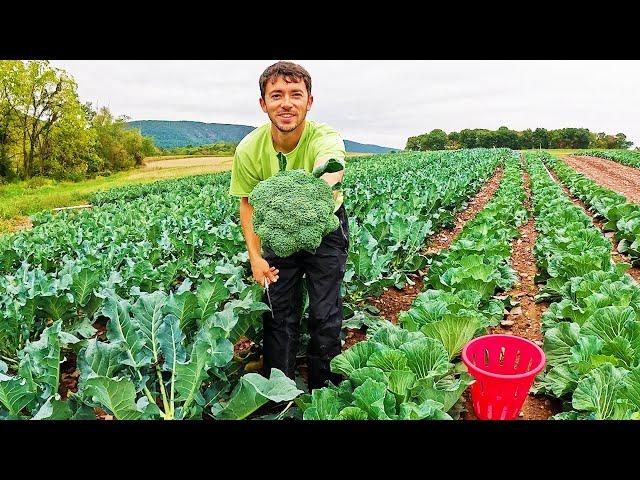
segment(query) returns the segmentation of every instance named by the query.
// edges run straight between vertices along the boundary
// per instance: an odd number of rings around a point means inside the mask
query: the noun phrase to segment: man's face
[[[284,133],[292,131],[304,123],[306,112],[310,110],[313,102],[313,97],[308,94],[304,80],[288,82],[282,77],[276,77],[268,80],[265,89],[265,94],[264,98],[260,98],[260,105],[262,109],[268,116],[273,125],[279,130]]]

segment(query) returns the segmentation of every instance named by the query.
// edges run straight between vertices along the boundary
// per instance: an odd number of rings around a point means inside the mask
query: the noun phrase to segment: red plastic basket
[[[517,336],[497,334],[477,337],[466,344],[462,351],[462,359],[469,372],[476,380],[471,386],[471,396],[476,417],[485,420],[511,420],[517,417],[536,376],[543,368],[545,363],[545,355],[541,348],[531,341]]]

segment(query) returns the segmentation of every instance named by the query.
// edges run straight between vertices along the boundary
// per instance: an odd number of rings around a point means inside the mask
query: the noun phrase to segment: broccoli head
[[[315,169],[312,175],[303,170],[294,170],[282,171],[257,184],[248,198],[254,209],[252,221],[255,232],[264,244],[268,246],[280,257],[287,257],[301,250],[313,251],[320,245],[323,237],[339,227],[339,219],[334,213],[334,202],[332,192],[332,187],[318,177],[331,169]],[[323,166],[329,166],[338,170],[343,167],[333,159]],[[340,167],[336,167],[336,162]]]

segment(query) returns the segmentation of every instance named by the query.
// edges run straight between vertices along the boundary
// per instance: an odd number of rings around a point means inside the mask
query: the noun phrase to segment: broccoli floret
[[[334,203],[331,186],[319,178],[319,171],[310,174],[302,170],[290,170],[280,172],[258,184],[249,196],[249,202],[254,207],[253,220],[254,231],[261,239],[263,243],[268,246],[280,257],[287,257],[301,250],[313,251],[320,245],[323,237],[339,227],[339,219],[334,213]]]

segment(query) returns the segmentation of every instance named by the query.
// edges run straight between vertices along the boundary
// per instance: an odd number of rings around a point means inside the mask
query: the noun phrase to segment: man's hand
[[[267,261],[261,255],[261,240],[253,230],[252,222],[253,208],[249,203],[247,197],[242,197],[240,204],[240,220],[247,247],[254,280],[264,288],[266,277],[270,283],[275,283],[278,279],[279,270],[274,267],[270,267]]]
[[[254,280],[260,285],[264,287],[265,283],[264,279],[267,278],[270,283],[274,283],[278,281],[279,275],[279,270],[274,267],[270,267],[267,261],[263,258],[258,258],[255,260],[251,261],[251,266]]]
[[[336,172],[330,173],[325,173],[321,176],[319,178],[325,181],[328,185],[333,187],[337,183],[342,181],[345,173],[345,168]],[[314,169],[321,166],[326,163],[325,157],[319,157],[314,164]],[[344,165],[344,158],[340,158],[338,161]],[[334,196],[335,199],[335,193]]]

